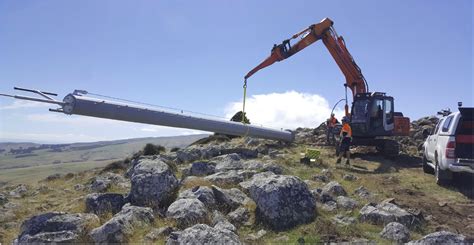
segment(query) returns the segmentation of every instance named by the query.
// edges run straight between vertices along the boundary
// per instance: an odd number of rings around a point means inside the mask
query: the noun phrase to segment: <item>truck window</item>
[[[438,133],[440,126],[443,122],[443,119],[441,119],[438,123],[433,131],[432,135],[433,133],[433,135]]]
[[[443,124],[442,131],[443,132],[448,132],[450,126],[453,118],[454,116],[455,115],[450,115],[452,116],[447,117],[444,122]]]

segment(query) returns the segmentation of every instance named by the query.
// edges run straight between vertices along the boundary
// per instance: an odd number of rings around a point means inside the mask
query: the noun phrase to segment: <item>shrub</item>
[[[146,144],[143,150],[143,155],[156,155],[162,152],[166,151],[165,147],[164,147],[160,145],[156,145],[149,143],[147,144]]]

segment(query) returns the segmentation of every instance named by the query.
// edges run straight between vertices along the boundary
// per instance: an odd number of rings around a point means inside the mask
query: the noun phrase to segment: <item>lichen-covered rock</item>
[[[86,212],[90,212],[99,215],[107,214],[108,213],[114,214],[119,213],[125,203],[125,199],[122,194],[114,193],[105,193],[101,194],[97,193],[93,193],[86,196],[86,202],[85,200],[86,208]]]
[[[202,202],[197,199],[194,198],[190,199],[180,199],[172,203],[168,208],[166,215],[167,217],[175,219],[179,228],[182,229],[192,226],[196,224],[205,223],[209,223],[208,210]]]
[[[240,186],[246,190],[257,205],[257,218],[262,222],[275,230],[282,230],[289,229],[297,225],[310,222],[315,219],[316,211],[316,204],[313,196],[309,190],[307,185],[300,179],[294,176],[276,175],[270,172],[255,174],[251,180],[241,183]]]
[[[96,177],[92,180],[90,185],[89,186],[90,190],[94,192],[105,192],[111,185],[111,180],[106,179],[101,176],[97,176],[99,177]]]
[[[411,241],[407,244],[424,244],[428,245],[435,244],[469,244],[465,237],[465,236],[458,234],[446,231],[440,231],[438,232],[432,233],[427,235],[420,239],[415,241]]]
[[[204,224],[198,224],[179,232],[173,232],[168,239],[166,245],[189,244],[202,244],[217,245],[224,244],[228,245],[241,244],[237,235],[231,231],[226,229],[220,229],[214,228]]]
[[[229,230],[230,231],[236,233],[236,228],[233,224],[226,220],[225,220],[217,222],[214,226],[214,228],[219,229]]]
[[[343,177],[344,180],[348,181],[352,181],[357,180],[357,177],[355,175],[351,174],[344,174]]]
[[[89,238],[87,235],[90,229],[99,224],[99,218],[93,214],[83,214],[79,213],[75,214],[70,214],[58,212],[51,212],[34,216],[24,222],[21,226],[19,235],[14,243],[17,244],[42,243],[73,243],[90,242]]]
[[[225,189],[220,188],[216,186],[212,186],[212,190],[216,199],[216,203],[217,203],[219,209],[227,213],[238,208],[239,207],[244,205],[250,201],[250,200],[247,195],[238,189],[237,188]]]
[[[354,199],[344,196],[338,196],[336,199],[337,205],[340,209],[341,208],[348,210],[352,210],[357,207],[358,203]]]
[[[222,155],[211,159],[212,161],[217,163],[215,170],[218,172],[222,172],[230,170],[239,170],[243,169],[243,164],[239,155],[235,153],[231,153],[233,154]]]
[[[7,203],[9,202],[8,198],[3,194],[0,193],[0,206],[2,206]]]
[[[118,213],[111,219],[101,226],[92,230],[90,233],[92,240],[96,243],[124,243],[128,242],[129,237],[133,234],[136,229],[142,227],[149,225],[154,221],[154,217],[152,209],[143,207],[133,206],[126,204],[119,213]]]
[[[130,200],[133,205],[144,206],[148,206],[154,208],[166,207],[172,202],[173,202],[176,196],[179,183],[174,174],[167,164],[159,159],[141,159],[134,168],[131,180],[131,190],[129,196]]]
[[[178,162],[182,163],[186,162],[190,162],[198,160],[201,158],[201,151],[198,149],[188,147],[188,148],[181,149],[176,152],[176,157]]]
[[[212,174],[214,174],[216,170],[216,165],[214,162],[210,162],[198,161],[200,162],[196,162],[192,163],[191,167],[189,170],[189,175],[194,176],[206,176]]]
[[[330,182],[322,188],[322,192],[330,195],[335,197],[338,196],[347,196],[347,193],[343,187],[339,183],[335,181],[332,181]]]
[[[350,217],[339,214],[334,217],[333,216],[333,221],[337,224],[346,226],[348,225],[355,224],[357,222],[355,217]]]
[[[360,187],[356,189],[354,193],[360,197],[366,199],[370,198],[372,195],[369,191],[368,189],[363,186],[360,186]]]
[[[383,202],[375,206],[371,203],[364,206],[360,211],[360,221],[378,225],[386,225],[392,222],[397,222],[411,228],[420,225],[420,221],[417,217],[403,209],[392,203],[387,202]]]
[[[384,227],[384,228],[380,234],[381,237],[398,243],[405,243],[409,241],[410,237],[410,233],[407,227],[404,225],[397,222],[392,222],[388,224]]]
[[[231,171],[222,172],[218,172],[214,174],[205,177],[206,180],[208,180],[217,185],[234,185],[239,183],[243,181],[244,177],[235,170],[229,170]]]
[[[228,213],[227,217],[228,217],[230,222],[236,226],[239,227],[244,224],[248,222],[250,218],[250,213],[248,209],[244,207],[240,207],[233,211],[229,213]]]
[[[196,186],[191,189],[187,190],[184,191],[179,194],[178,199],[191,198],[195,198],[202,202],[208,209],[212,209],[216,207],[216,201],[213,190],[209,187],[205,186]]]
[[[9,192],[9,195],[12,197],[17,198],[21,198],[26,196],[28,192],[28,187],[26,185],[22,184],[21,184],[16,187],[16,188]]]

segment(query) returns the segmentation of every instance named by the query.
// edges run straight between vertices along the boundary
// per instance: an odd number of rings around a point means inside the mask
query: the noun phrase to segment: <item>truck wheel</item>
[[[428,162],[426,157],[424,153],[423,155],[422,162],[422,166],[424,173],[433,174],[434,174],[434,170],[430,165],[429,166],[427,162]]]
[[[439,166],[438,160],[436,160],[435,171],[436,183],[441,186],[445,186],[449,184],[451,182],[452,176],[452,172],[448,170],[442,170]]]

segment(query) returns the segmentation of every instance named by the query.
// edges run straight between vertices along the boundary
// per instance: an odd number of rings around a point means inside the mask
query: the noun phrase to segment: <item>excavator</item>
[[[258,71],[275,63],[286,59],[301,51],[321,39],[322,41],[337,64],[345,77],[346,98],[345,111],[345,115],[349,118],[352,129],[353,137],[352,145],[376,146],[377,149],[386,155],[397,155],[399,151],[399,144],[390,136],[408,136],[410,128],[410,121],[408,117],[404,117],[402,113],[394,111],[394,98],[383,92],[369,92],[369,86],[360,69],[347,49],[343,37],[338,35],[333,26],[333,21],[328,18],[324,18],[320,23],[314,24],[303,30],[295,34],[278,45],[274,45],[271,51],[271,55],[258,65],[247,73],[244,78],[244,89],[247,85],[247,80]],[[347,89],[350,89],[353,94],[351,112],[349,112],[349,107],[347,101]],[[293,46],[290,42],[296,40]]]

